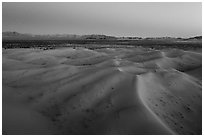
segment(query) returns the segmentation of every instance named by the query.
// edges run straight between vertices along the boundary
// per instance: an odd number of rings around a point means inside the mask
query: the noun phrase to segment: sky
[[[118,2],[109,3],[111,2],[95,3],[88,2],[84,3],[73,3],[69,2],[65,3],[13,3],[5,3],[4,1],[2,8],[2,31],[16,31],[21,33],[42,34],[76,34],[80,35],[89,34],[101,34],[115,36],[127,36],[150,37],[163,37],[167,36],[172,37],[188,37],[202,35],[202,3],[200,2],[195,3],[191,2],[181,3],[175,2],[155,3],[145,2],[147,3],[131,2],[124,3]]]

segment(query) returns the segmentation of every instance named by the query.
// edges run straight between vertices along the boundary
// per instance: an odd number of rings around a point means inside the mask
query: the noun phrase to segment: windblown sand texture
[[[202,124],[202,54],[190,51],[185,51],[176,49],[160,50],[153,50],[141,48],[127,49],[107,49],[103,49],[91,50],[83,48],[76,49],[68,48],[61,48],[52,50],[30,49],[3,49],[2,63],[3,91],[3,112],[2,116],[3,128],[3,134],[118,134],[202,134]]]

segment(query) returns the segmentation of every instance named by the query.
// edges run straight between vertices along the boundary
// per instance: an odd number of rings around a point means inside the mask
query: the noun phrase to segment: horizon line
[[[145,38],[166,38],[164,37],[169,38],[190,38],[200,36],[202,36],[202,34],[200,35],[196,35],[187,37],[183,37],[179,36],[180,37],[176,36],[144,36],[146,37],[138,36],[123,36],[125,35],[121,36],[118,36],[106,34],[101,34],[97,33],[93,34],[95,33],[80,34],[66,33],[45,33],[43,34],[39,33],[41,34],[31,33],[27,33],[15,31],[2,31],[2,33],[8,32],[12,32],[10,33],[15,32],[20,34],[35,35],[39,35],[43,36],[48,35],[75,35],[79,36],[94,35],[103,35],[113,37],[130,37]]]

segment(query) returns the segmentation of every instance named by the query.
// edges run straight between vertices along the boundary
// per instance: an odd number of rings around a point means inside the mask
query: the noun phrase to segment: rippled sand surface
[[[81,48],[78,49],[66,48],[51,50],[29,49],[11,49],[3,50],[2,63],[3,112],[2,116],[3,126],[3,134],[101,134],[193,134],[201,134],[202,124],[202,54],[190,51],[176,50],[153,50],[140,48],[128,49],[104,49],[92,50]]]

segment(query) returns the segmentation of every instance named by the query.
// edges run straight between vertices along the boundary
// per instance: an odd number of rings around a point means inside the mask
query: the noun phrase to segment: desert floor
[[[2,64],[2,97],[3,107],[2,112],[3,134],[202,134],[202,54],[197,52],[174,49],[159,50],[143,49],[145,48],[123,49],[103,49],[91,50],[83,48],[74,49],[72,48],[62,48],[52,50],[30,49],[3,49]]]

